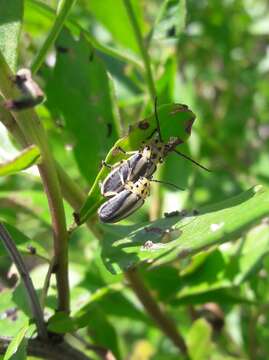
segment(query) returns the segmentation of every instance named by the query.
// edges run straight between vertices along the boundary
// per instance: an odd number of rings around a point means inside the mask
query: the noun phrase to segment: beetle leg
[[[122,148],[119,146],[115,148],[115,150],[122,153],[126,155],[131,155],[137,152],[138,151],[126,151]]]
[[[106,167],[110,169],[112,169],[112,165],[107,164],[103,159],[101,162],[101,167],[105,166]]]
[[[121,172],[119,169],[119,174],[122,185],[126,184],[125,183],[123,176],[122,170]]]

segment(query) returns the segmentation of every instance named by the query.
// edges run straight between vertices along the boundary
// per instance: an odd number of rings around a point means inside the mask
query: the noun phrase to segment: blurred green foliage
[[[163,303],[186,340],[191,359],[200,360],[266,359],[269,355],[268,335],[269,267],[268,252],[269,228],[267,215],[269,211],[268,189],[269,185],[269,125],[268,121],[269,79],[268,23],[269,7],[267,0],[152,0],[146,1],[132,0],[134,11],[150,57],[159,104],[185,103],[196,116],[190,139],[180,147],[181,151],[213,170],[207,173],[174,153],[169,155],[155,177],[187,189],[182,192],[170,188],[166,185],[152,185],[152,195],[141,210],[119,224],[97,226],[102,235],[101,243],[84,225],[73,232],[69,242],[71,301],[71,316],[58,314],[50,319],[49,326],[55,332],[76,331],[84,340],[96,345],[109,348],[118,359],[143,360],[179,359],[178,351],[147,316],[129,287],[125,285],[123,271],[134,265],[139,265],[139,272],[159,303]],[[53,156],[86,194],[94,183],[101,162],[119,138],[127,134],[129,126],[152,114],[153,107],[143,67],[143,62],[133,29],[121,0],[84,0],[76,3],[55,43],[50,48],[43,64],[34,77],[46,94],[46,101],[36,109],[46,129]],[[35,287],[40,293],[53,249],[50,216],[44,191],[35,167],[19,173],[28,164],[15,170],[16,174],[0,178],[0,219],[6,222],[31,272]],[[14,7],[13,17],[6,11],[9,1],[0,0],[0,48],[12,69],[30,66],[52,27],[56,16],[57,1],[25,0],[23,20],[20,1],[11,1]],[[22,301],[20,282],[15,284],[11,263],[1,247],[0,280],[0,335],[21,337],[26,331],[24,327],[29,315]],[[14,158],[20,146],[0,122],[0,163]],[[46,302],[46,320],[56,311],[56,284],[53,276]],[[188,215],[164,218],[162,213],[185,209]],[[65,206],[68,227],[73,221],[73,208],[66,201]],[[149,223],[149,215],[154,207],[159,208],[159,219]],[[98,358],[94,352],[87,350],[90,357]]]

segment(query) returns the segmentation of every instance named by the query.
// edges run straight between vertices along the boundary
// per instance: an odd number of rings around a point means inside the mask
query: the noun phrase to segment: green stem
[[[144,64],[146,78],[148,87],[153,103],[155,99],[156,95],[156,91],[152,73],[151,68],[150,59],[146,48],[144,42],[137,20],[132,7],[131,2],[130,0],[123,0],[126,8],[127,13],[129,17],[131,24],[133,28],[136,39]]]
[[[45,131],[41,123],[34,110],[26,110],[13,113],[13,117],[18,125],[22,134],[28,145],[35,144],[39,147],[41,154],[42,162],[38,167],[47,197],[51,214],[54,240],[54,251],[56,266],[56,276],[58,293],[59,309],[61,311],[69,312],[69,293],[68,270],[68,236],[66,228],[65,216],[62,197],[54,159],[53,158],[49,148]],[[14,76],[6,63],[2,54],[0,52],[0,91],[5,99],[13,99],[18,96],[16,88],[12,80]]]
[[[54,43],[60,32],[72,7],[76,0],[62,0],[57,10],[56,14],[56,18],[54,23],[45,41],[34,59],[31,68],[33,74],[37,72],[41,66],[44,61],[47,54],[49,50]]]

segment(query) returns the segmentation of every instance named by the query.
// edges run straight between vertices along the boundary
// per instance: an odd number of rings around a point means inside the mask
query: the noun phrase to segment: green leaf
[[[204,319],[200,319],[195,321],[192,326],[188,333],[187,338],[187,343],[189,355],[191,360],[208,360],[212,354],[213,346],[211,341],[211,337],[212,333],[210,325]]]
[[[251,274],[258,272],[262,264],[262,260],[268,252],[269,247],[269,228],[267,224],[262,224],[250,230],[240,243],[236,243],[232,247],[225,251],[221,251],[217,249],[208,253],[203,262],[192,273],[181,274],[177,282],[179,289],[173,300],[173,304],[199,301],[200,295],[223,289],[234,289],[234,296],[240,296],[240,291],[239,286],[248,279]],[[224,298],[219,297],[218,302],[225,302]],[[246,296],[245,301],[249,301]],[[238,298],[238,302],[243,300]]]
[[[180,216],[169,217],[152,222],[136,226],[104,225],[99,225],[105,233],[106,241],[102,242],[103,252],[102,256],[105,264],[112,273],[118,273],[138,264],[142,262],[147,262],[154,266],[158,266],[189,255],[194,254],[210,246],[233,240],[241,236],[243,232],[249,229],[268,214],[269,206],[269,191],[260,186],[257,186],[236,196],[219,203],[203,208],[198,216],[188,216],[184,218]]]
[[[186,18],[186,0],[165,0],[162,5],[160,9],[159,13],[156,19],[153,31],[153,38],[157,40],[163,40],[169,38],[169,39],[173,38],[177,38],[185,28]]]
[[[184,142],[189,138],[195,117],[194,113],[185,105],[172,103],[172,104],[161,105],[157,110],[160,124],[161,134],[164,142],[168,142],[171,137],[175,137]],[[128,135],[118,140],[111,149],[104,160],[108,164],[114,164],[123,158],[122,154],[117,154],[116,148],[120,147],[126,151],[136,151],[140,149],[143,142],[146,142],[156,128],[156,123],[155,114],[152,115],[134,125],[131,129]],[[88,217],[94,215],[98,208],[105,200],[101,195],[99,187],[99,183],[106,177],[109,171],[104,165],[97,176],[85,202],[80,211],[78,218],[78,222],[81,224],[86,221]]]
[[[46,89],[48,102],[48,106],[54,116],[62,119],[64,126],[63,141],[67,136],[66,143],[72,146],[75,159],[83,176],[87,179],[89,183],[93,182],[99,169],[100,164],[116,139],[119,127],[114,114],[112,99],[113,95],[108,76],[103,63],[93,49],[82,36],[78,42],[67,31],[63,31],[56,43],[57,53],[56,64],[51,75],[49,73],[49,80]]]
[[[17,67],[18,48],[18,44],[21,27],[23,14],[23,0],[11,0],[13,1],[5,0],[0,0],[0,50],[3,54],[7,62],[11,69],[15,72]]]
[[[40,161],[40,152],[39,148],[35,145],[32,145],[21,151],[19,155],[12,159],[4,163],[0,164],[0,176],[5,176],[17,173],[30,167],[36,164]]]
[[[62,312],[58,312],[50,318],[48,324],[48,330],[57,333],[63,334],[67,332],[72,332],[76,330],[76,326],[74,321],[73,320],[68,314]]]
[[[12,340],[9,345],[4,356],[4,360],[10,360],[8,359],[17,360],[23,360],[27,358],[26,353],[27,342],[26,335],[31,336],[34,330],[34,326],[27,323],[25,326],[23,326],[17,334]]]
[[[101,22],[104,26],[111,34],[114,40],[124,47],[128,48],[137,53],[140,53],[132,25],[130,23],[126,9],[124,5],[124,1],[117,1],[116,6],[114,0],[104,0],[100,1],[94,0],[89,3],[88,7],[96,19]],[[141,9],[141,4],[135,0],[131,0],[132,6],[141,31],[143,32],[144,27]]]
[[[117,334],[113,325],[107,318],[106,314],[102,310],[96,303],[89,311],[89,320],[87,326],[88,331],[92,339],[95,344],[103,346],[111,350],[116,358],[117,359],[122,359],[120,354],[118,341]]]

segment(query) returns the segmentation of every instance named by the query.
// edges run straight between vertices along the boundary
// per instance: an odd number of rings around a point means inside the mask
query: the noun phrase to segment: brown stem
[[[54,360],[91,360],[91,358],[87,356],[78,350],[72,347],[68,344],[64,342],[57,344],[50,342],[43,342],[37,339],[29,339],[27,347],[27,354],[29,355],[38,357],[43,359]],[[0,337],[0,354],[5,354],[6,350],[12,339]]]

